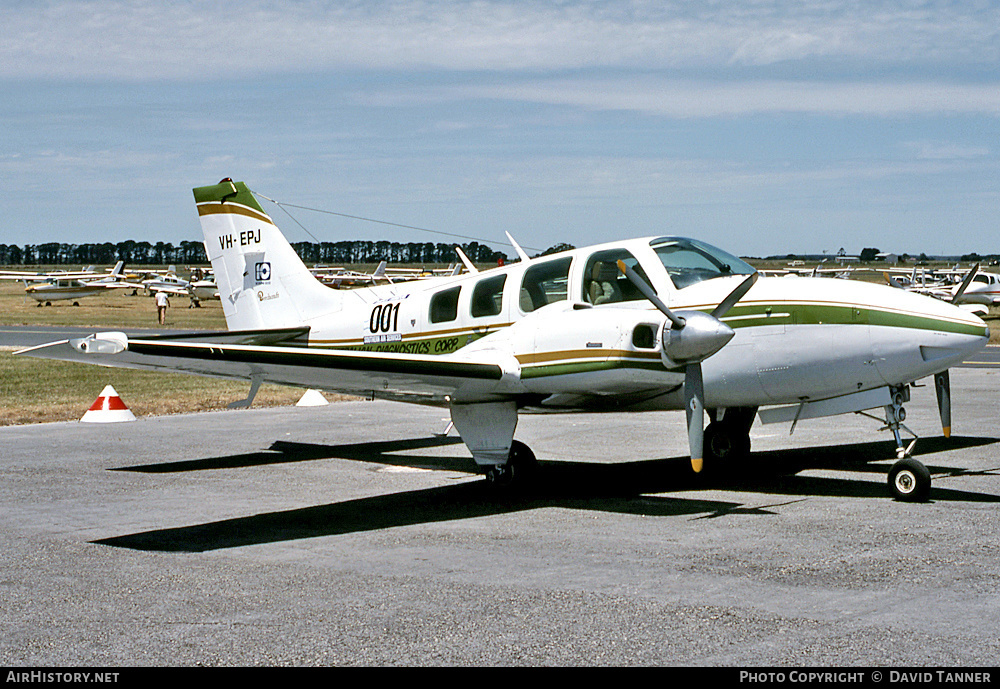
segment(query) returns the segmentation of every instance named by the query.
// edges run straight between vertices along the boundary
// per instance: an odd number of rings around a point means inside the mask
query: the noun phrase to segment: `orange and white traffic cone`
[[[81,422],[96,423],[104,423],[133,421],[137,418],[124,403],[111,385],[107,385],[87,412],[81,417]]]

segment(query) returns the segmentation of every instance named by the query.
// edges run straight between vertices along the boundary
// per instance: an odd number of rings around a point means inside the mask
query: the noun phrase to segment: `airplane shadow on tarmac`
[[[176,528],[161,529],[97,540],[99,544],[142,550],[195,552],[384,529],[401,526],[481,517],[549,507],[559,507],[663,517],[682,516],[698,519],[737,515],[769,515],[778,507],[815,496],[889,499],[885,480],[875,481],[798,475],[805,470],[834,470],[844,472],[887,473],[892,462],[873,464],[895,456],[891,441],[756,452],[741,470],[704,477],[692,474],[687,456],[610,464],[541,460],[528,488],[497,493],[481,480],[291,510],[272,512]],[[394,453],[460,444],[459,437],[433,437],[407,440],[328,445],[276,441],[268,450],[237,455],[127,467],[115,470],[149,473],[184,472],[338,458],[390,465],[474,473],[472,458],[443,456],[408,456]],[[708,488],[801,497],[751,508],[743,503],[656,495]],[[1000,438],[981,437],[923,438],[915,447],[917,456],[1000,443]],[[931,501],[1000,502],[998,495],[932,487]],[[980,472],[927,465],[936,478],[960,475],[1000,475],[1000,467]]]

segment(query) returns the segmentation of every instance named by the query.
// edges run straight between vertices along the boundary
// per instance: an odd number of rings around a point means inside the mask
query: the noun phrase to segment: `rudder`
[[[340,309],[340,296],[317,281],[244,183],[226,179],[216,185],[196,188],[193,191],[203,232],[206,253],[212,264],[228,328],[232,330],[255,330],[309,325],[312,320]]]

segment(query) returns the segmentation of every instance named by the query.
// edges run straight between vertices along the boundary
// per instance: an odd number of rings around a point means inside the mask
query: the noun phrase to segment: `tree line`
[[[122,260],[127,265],[180,265],[207,264],[208,260],[203,243],[199,241],[183,241],[178,244],[127,240],[119,243],[94,243],[74,244],[54,242],[23,246],[0,244],[0,265],[110,265]],[[442,264],[456,263],[458,259],[453,244],[359,240],[335,242],[298,242],[291,245],[306,264],[344,264],[377,263],[383,260],[391,263]],[[495,263],[500,259],[506,260],[506,254],[474,241],[460,245],[464,253],[475,263]]]

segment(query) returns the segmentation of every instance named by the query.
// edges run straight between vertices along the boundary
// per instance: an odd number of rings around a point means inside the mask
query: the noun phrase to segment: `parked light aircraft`
[[[0,280],[12,280],[32,282],[41,282],[53,279],[68,279],[95,278],[106,277],[108,273],[98,273],[93,270],[94,266],[89,266],[77,271],[68,271],[64,270],[41,272],[19,271],[0,271]]]
[[[392,283],[416,280],[447,275],[458,275],[462,269],[462,265],[456,265],[446,269],[436,269],[429,271],[417,268],[387,268],[387,261],[382,260],[371,274],[350,270],[340,267],[333,268],[316,266],[309,271],[323,284],[336,289],[368,285],[375,285],[383,282]],[[461,254],[461,249],[455,248]]]
[[[322,286],[311,274],[245,185],[230,180],[193,190],[207,248],[215,273],[229,332],[136,338],[112,331],[44,345],[21,353],[112,366],[171,370],[250,380],[249,402],[263,381],[449,407],[454,426],[491,484],[504,485],[528,480],[536,461],[529,447],[514,439],[519,411],[685,410],[692,470],[704,473],[749,456],[751,422],[797,422],[808,418],[882,408],[899,450],[888,480],[893,495],[902,500],[925,500],[930,488],[930,472],[912,457],[902,438],[910,382],[934,375],[943,428],[951,434],[949,368],[987,344],[988,328],[978,317],[939,300],[862,282],[813,278],[766,278],[740,259],[700,241],[676,237],[650,237],[591,246],[464,275],[339,291]]]
[[[204,278],[196,280],[193,274],[191,280],[187,280],[176,275],[174,269],[164,274],[160,274],[142,281],[142,286],[147,293],[155,295],[158,291],[172,295],[189,297],[192,306],[200,306],[200,300],[208,300],[219,299],[218,287],[213,279]]]
[[[929,283],[924,275],[918,282],[915,272],[907,281],[885,273],[886,281],[894,287],[904,289],[944,300],[980,316],[985,316],[993,304],[1000,304],[1000,276],[989,273],[979,272],[978,262],[969,271],[961,272],[955,270],[939,271]]]
[[[84,297],[97,296],[105,293],[109,290],[136,286],[127,282],[122,274],[123,261],[119,261],[109,274],[104,277],[97,277],[93,279],[81,278],[68,278],[60,276],[53,276],[42,282],[36,282],[29,284],[25,279],[25,290],[26,294],[39,302],[37,306],[50,305],[52,301],[63,300],[74,300],[74,305],[78,305],[77,300]]]

